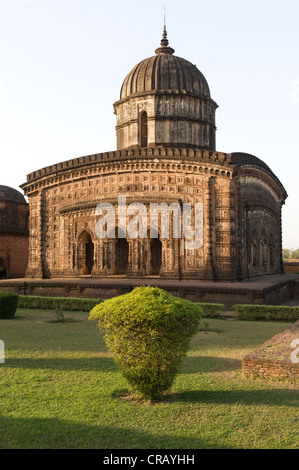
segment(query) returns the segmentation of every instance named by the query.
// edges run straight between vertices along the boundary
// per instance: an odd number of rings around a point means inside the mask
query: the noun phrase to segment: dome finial
[[[169,42],[167,38],[166,21],[166,5],[163,5],[164,11],[164,26],[163,30],[161,43],[161,47],[167,47],[169,44]]]
[[[167,6],[163,5],[164,9],[164,25],[161,42],[160,43],[160,47],[155,50],[156,54],[160,54],[164,53],[169,54],[174,54],[175,50],[173,48],[169,47],[169,42],[167,38],[166,21],[166,12],[165,14],[166,7]]]
[[[167,38],[167,33],[166,26],[164,23],[164,27],[162,35],[161,43],[160,43],[162,47],[167,47],[169,44],[169,42]]]

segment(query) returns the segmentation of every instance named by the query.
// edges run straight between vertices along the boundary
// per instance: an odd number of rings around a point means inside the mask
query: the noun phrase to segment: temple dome
[[[26,203],[26,201],[23,195],[18,191],[13,188],[7,186],[1,185],[0,186],[0,201],[6,201],[22,203]]]
[[[117,149],[161,146],[201,148],[215,150],[215,113],[218,105],[211,97],[208,84],[202,73],[189,61],[174,55],[174,49],[170,47],[168,42],[166,28],[164,27],[161,44],[156,50],[156,55],[143,60],[136,65],[126,77],[122,85],[119,100],[114,103],[114,110],[116,117]]]
[[[208,84],[204,76],[197,68],[197,67],[187,60],[174,55],[174,50],[168,44],[166,29],[164,27],[163,35],[160,47],[156,49],[156,55],[143,60],[136,65],[130,72],[125,79],[121,88],[120,99],[126,99],[131,95],[155,92],[186,94],[197,97],[210,98],[210,92]]]

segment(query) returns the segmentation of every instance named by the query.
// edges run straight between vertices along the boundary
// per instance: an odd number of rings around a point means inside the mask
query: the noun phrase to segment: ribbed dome
[[[18,191],[13,188],[7,186],[1,185],[0,186],[0,201],[8,201],[13,202],[26,203],[26,201],[23,195]]]
[[[190,62],[182,58],[173,55],[174,50],[168,46],[167,34],[165,28],[164,29],[161,45],[156,51],[156,55],[146,59],[137,64],[126,77],[121,88],[120,99],[124,99],[133,94],[155,91],[172,92],[187,94],[198,97],[210,98],[210,92],[208,84],[202,73]]]

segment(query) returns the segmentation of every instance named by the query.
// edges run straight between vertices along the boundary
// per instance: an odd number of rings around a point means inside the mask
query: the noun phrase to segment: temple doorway
[[[117,273],[120,274],[126,274],[128,266],[129,245],[129,244],[125,238],[119,238],[116,243],[116,265]]]
[[[94,245],[88,232],[84,231],[85,232],[82,232],[79,238],[79,243],[80,255],[79,259],[80,267],[80,274],[83,275],[87,275],[91,274],[93,268],[94,262]]]
[[[151,259],[151,273],[154,275],[158,275],[160,272],[161,267],[162,263],[162,241],[158,238],[160,237],[151,239],[150,245]]]
[[[0,279],[6,278],[6,266],[5,262],[1,257],[0,259]]]

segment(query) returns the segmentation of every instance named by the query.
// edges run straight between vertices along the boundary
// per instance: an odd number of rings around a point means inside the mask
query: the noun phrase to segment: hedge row
[[[63,297],[53,297],[31,296],[26,296],[20,295],[18,305],[19,308],[36,309],[60,309],[66,311],[77,311],[88,312],[95,306],[103,301],[103,299],[87,299],[83,298]]]
[[[18,304],[18,295],[14,293],[6,292],[2,292],[1,290],[0,295],[0,318],[3,319],[10,319],[14,317]]]
[[[216,318],[221,316],[221,312],[225,309],[225,305],[224,304],[216,303],[197,303],[202,307],[203,311],[203,317],[206,318]]]
[[[37,309],[60,309],[66,311],[77,311],[88,312],[96,305],[104,301],[103,299],[91,299],[68,297],[53,297],[31,296],[25,296],[13,294],[8,292],[0,292],[0,318],[12,318],[14,314],[9,313],[15,308],[13,306],[18,298],[18,308]],[[232,307],[236,314],[236,319],[241,320],[248,320],[256,321],[260,320],[267,321],[277,321],[294,322],[299,320],[299,307],[268,305],[255,305],[237,304]],[[225,309],[225,305],[218,303],[197,303],[203,308],[203,318],[216,318],[221,316],[221,312]]]
[[[67,311],[89,311],[96,305],[104,301],[103,299],[87,299],[83,298],[61,297],[53,297],[31,296],[27,296],[19,295],[19,300],[18,307],[20,308],[35,309],[33,308],[40,309],[40,308],[47,309],[53,309],[60,308]],[[220,316],[220,312],[224,310],[225,306],[224,304],[212,303],[198,303],[202,308],[204,313],[204,317],[208,317],[211,318]]]
[[[267,321],[277,321],[294,322],[299,320],[299,306],[297,307],[273,305],[254,305],[238,304],[233,306],[233,310],[236,312],[236,318],[239,320],[247,320],[256,321],[260,320]]]

